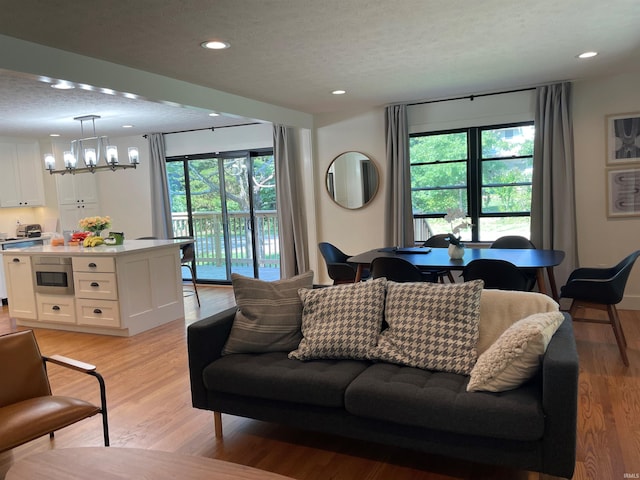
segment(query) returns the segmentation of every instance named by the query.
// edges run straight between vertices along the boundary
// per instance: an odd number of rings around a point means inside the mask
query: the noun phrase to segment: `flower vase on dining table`
[[[452,244],[451,243],[448,247],[448,251],[449,257],[453,260],[458,260],[463,258],[464,254],[464,247],[460,244],[456,245]]]

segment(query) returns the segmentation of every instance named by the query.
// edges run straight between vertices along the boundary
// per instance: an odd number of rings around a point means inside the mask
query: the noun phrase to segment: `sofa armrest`
[[[192,405],[197,408],[207,409],[207,393],[203,381],[202,373],[205,367],[215,360],[221,357],[221,353],[231,330],[237,307],[233,307],[189,325],[187,329],[187,339],[189,370],[192,399]]]
[[[565,319],[552,338],[542,361],[542,399],[545,416],[545,438],[543,450],[544,463],[547,469],[562,477],[571,478],[575,467],[576,445],[577,409],[579,362],[574,335],[572,320],[569,314],[564,313]]]

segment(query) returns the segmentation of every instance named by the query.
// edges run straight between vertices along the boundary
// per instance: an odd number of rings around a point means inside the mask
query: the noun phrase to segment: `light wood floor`
[[[198,311],[193,297],[186,297],[186,321],[176,321],[129,338],[124,338],[38,329],[36,333],[43,354],[61,354],[96,364],[106,381],[112,446],[161,450],[220,459],[275,472],[301,480],[358,480],[537,479],[537,474],[483,466],[325,435],[224,415],[224,440],[214,438],[212,413],[191,408],[186,353],[186,325],[234,304],[232,290],[225,287],[199,287],[203,307]],[[583,323],[574,324],[581,361],[576,479],[623,479],[625,474],[640,474],[640,312],[621,311],[622,323],[628,339],[630,368],[623,367],[610,327]],[[101,445],[101,419],[95,417],[57,432],[54,440],[44,437],[0,455],[0,479],[14,461],[31,454],[55,448]],[[49,369],[54,393],[74,395],[99,403],[95,380],[51,365]],[[7,307],[3,307],[0,317],[0,334],[16,330],[8,317]]]

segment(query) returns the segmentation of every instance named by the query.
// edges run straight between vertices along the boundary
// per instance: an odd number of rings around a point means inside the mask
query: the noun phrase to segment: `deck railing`
[[[228,213],[229,224],[228,248],[225,248],[225,242],[223,224],[223,218],[221,212],[199,212],[192,214],[196,252],[196,261],[198,265],[224,266],[228,255],[233,266],[249,266],[253,265],[252,238],[250,227],[250,212],[236,212]],[[279,268],[280,261],[277,215],[275,211],[254,211],[257,234],[256,254],[259,267],[268,267]],[[172,220],[174,236],[189,236],[188,219],[187,213],[172,213]]]

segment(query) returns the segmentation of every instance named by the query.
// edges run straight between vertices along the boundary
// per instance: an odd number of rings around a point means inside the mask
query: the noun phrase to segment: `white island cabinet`
[[[12,250],[3,252],[3,262],[7,279],[9,312],[18,325],[121,336],[130,336],[174,320],[184,319],[184,310],[180,261],[180,246],[183,241],[165,240],[130,240],[119,246],[100,245],[94,248],[63,246],[43,246]],[[46,265],[59,263],[69,265],[67,274],[73,286],[57,294],[55,288],[39,286],[36,273],[53,270]]]

